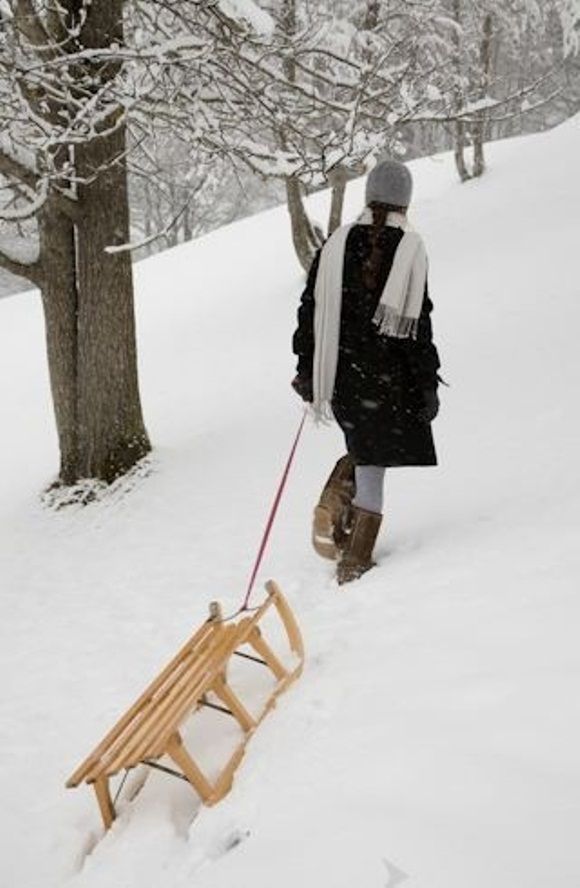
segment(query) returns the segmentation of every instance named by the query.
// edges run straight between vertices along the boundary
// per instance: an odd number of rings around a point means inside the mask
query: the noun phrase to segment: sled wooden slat
[[[161,688],[185,657],[199,644],[212,633],[213,627],[208,620],[184,646],[157,678],[150,685],[121,719],[117,723],[90,755],[67,781],[67,787],[75,787],[85,780],[86,775],[92,766],[98,762],[101,756],[128,727],[142,709],[153,697],[156,692]]]
[[[169,689],[148,708],[141,720],[109,762],[105,762],[106,770],[112,775],[124,767],[133,767],[144,759],[155,755],[152,746],[161,730],[166,728],[168,732],[167,740],[189,712],[193,710],[206,682],[207,673],[211,670],[212,663],[221,658],[222,654],[233,634],[228,626],[222,634],[220,624],[216,629],[214,638],[217,644],[207,648],[200,654],[199,662],[192,663],[190,668],[181,672]]]
[[[304,650],[300,631],[291,609],[277,585],[270,580],[266,585],[267,598],[251,616],[244,616],[237,621],[223,621],[218,604],[212,604],[209,618],[189,640],[67,781],[67,788],[85,783],[93,786],[104,826],[107,830],[114,821],[116,814],[109,787],[109,779],[121,771],[168,756],[206,804],[214,804],[228,792],[250,736],[275,704],[277,697],[302,673]],[[187,718],[205,704],[208,694],[213,694],[238,723],[242,732],[242,739],[216,779],[210,781],[184,746],[181,729]],[[248,645],[271,672],[276,683],[260,714],[254,717],[227,681],[227,667],[232,656],[244,645]],[[290,669],[283,664],[263,637],[259,623],[273,605],[285,629],[290,648],[296,661]]]
[[[111,776],[125,767],[129,767],[139,763],[139,757],[132,764],[131,759],[142,737],[146,737],[151,729],[151,722],[159,711],[161,715],[167,706],[171,705],[172,701],[181,688],[191,683],[195,661],[189,662],[189,658],[176,664],[174,675],[167,679],[137,712],[126,729],[120,732],[93,762],[83,778],[88,782],[92,782],[102,773],[106,772]],[[199,654],[200,667],[202,668],[212,655],[212,648],[203,646]]]
[[[279,681],[285,679],[287,675],[287,671],[262,636],[259,628],[255,627],[250,635],[248,639],[249,644],[253,647],[256,652],[265,662]]]
[[[189,696],[182,694],[177,700],[173,711],[167,714],[155,724],[151,739],[148,745],[149,755],[160,756],[172,733],[172,725],[184,720],[191,708],[190,698],[197,702],[204,693],[211,691],[220,674],[225,671],[225,666],[236,646],[236,634],[233,630],[221,643],[216,651],[213,663],[206,669],[205,673],[198,682]]]

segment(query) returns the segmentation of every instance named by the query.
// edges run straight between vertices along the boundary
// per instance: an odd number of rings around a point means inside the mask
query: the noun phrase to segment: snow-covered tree
[[[442,0],[453,22],[450,56],[453,83],[451,92],[453,99],[447,120],[452,130],[457,169],[462,180],[480,176],[485,170],[484,145],[500,124],[543,107],[561,92],[561,47],[552,35],[556,7],[551,0],[476,0]],[[467,147],[472,149],[472,162],[467,159]]]
[[[423,124],[453,126],[461,155],[468,141],[475,146],[474,172],[483,170],[483,145],[491,126],[551,98],[544,85],[555,66],[547,37],[531,48],[528,67],[516,64],[533,30],[549,22],[544,8],[557,9],[567,52],[571,54],[578,40],[578,0],[481,0],[423,0],[418,4],[399,0],[265,0],[260,6],[249,0],[4,0],[0,4],[0,237],[0,267],[35,283],[41,291],[46,323],[48,359],[61,454],[60,480],[66,484],[88,476],[109,481],[125,471],[150,450],[139,401],[133,307],[129,189],[152,208],[142,228],[144,240],[179,231],[187,238],[224,183],[217,180],[243,168],[285,190],[297,255],[306,269],[323,238],[340,223],[346,182],[369,166],[377,154],[403,152],[407,131]],[[304,194],[327,184],[332,187],[331,215],[323,230],[314,225],[305,208]]]
[[[27,224],[37,243],[36,255],[25,257],[0,249],[0,266],[40,287],[44,309],[49,369],[61,454],[59,481],[70,484],[81,478],[114,479],[135,464],[150,448],[141,412],[137,375],[131,258],[125,247],[130,239],[127,173],[138,157],[138,146],[153,130],[176,125],[185,112],[198,128],[193,140],[211,142],[225,120],[247,113],[246,99],[236,81],[236,64],[251,33],[268,33],[270,18],[249,0],[175,4],[169,11],[165,3],[116,0],[7,0],[3,3],[0,36],[0,174],[2,178],[0,214],[6,225]],[[180,100],[172,107],[173,95]]]
[[[340,222],[347,179],[363,172],[380,152],[396,153],[402,150],[402,126],[414,118],[418,110],[436,109],[442,94],[438,87],[444,67],[440,44],[437,0],[412,5],[398,0],[385,4],[370,0],[362,2],[323,1],[314,5],[303,0],[271,0],[268,9],[275,22],[271,60],[274,71],[267,98],[276,108],[274,115],[267,107],[247,124],[261,136],[262,151],[258,157],[246,151],[245,161],[261,175],[280,178],[285,185],[295,250],[304,268],[308,268],[317,247]],[[324,231],[318,228],[308,217],[303,200],[306,191],[329,184],[332,189],[331,213]]]

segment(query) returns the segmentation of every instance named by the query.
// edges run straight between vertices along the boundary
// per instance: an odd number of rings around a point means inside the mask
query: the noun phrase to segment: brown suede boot
[[[346,542],[350,511],[355,488],[354,475],[354,465],[349,456],[345,455],[336,464],[326,482],[314,512],[312,534],[312,543],[315,550],[320,556],[335,561]]]
[[[356,507],[352,507],[353,522],[351,531],[348,537],[344,551],[337,567],[336,577],[339,586],[359,578],[376,564],[372,560],[372,554],[382,520],[382,514],[372,512]]]

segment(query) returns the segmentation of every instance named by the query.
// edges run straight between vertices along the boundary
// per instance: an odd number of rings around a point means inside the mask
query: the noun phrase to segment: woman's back
[[[313,547],[324,557],[340,557],[336,575],[339,583],[350,582],[374,565],[371,556],[382,517],[384,472],[388,466],[433,466],[437,461],[430,424],[438,409],[437,393],[439,358],[433,342],[430,315],[433,307],[428,295],[426,250],[421,236],[408,227],[406,216],[412,193],[412,179],[405,165],[395,161],[383,161],[369,174],[366,189],[366,209],[355,224],[340,227],[329,239],[313,263],[298,311],[298,324],[292,344],[299,361],[293,386],[303,399],[312,403],[315,417],[334,416],[344,434],[347,453],[335,466],[316,505],[313,526]]]
[[[348,360],[355,360],[364,365],[366,371],[388,360],[388,356],[399,343],[379,335],[373,320],[379,300],[392,265],[396,249],[403,235],[402,228],[384,226],[378,234],[378,243],[380,250],[380,260],[375,286],[371,291],[365,281],[366,271],[373,247],[373,235],[369,225],[355,225],[349,233],[346,245],[343,274],[341,322],[339,353],[339,373],[348,367]]]

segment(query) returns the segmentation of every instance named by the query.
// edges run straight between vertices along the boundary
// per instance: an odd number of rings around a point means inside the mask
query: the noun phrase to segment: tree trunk
[[[285,181],[286,187],[287,204],[290,216],[293,242],[297,257],[305,271],[309,270],[316,251],[322,244],[322,238],[312,225],[303,203],[300,181],[294,177],[287,177]]]
[[[308,272],[319,242],[303,203],[300,179],[294,176],[290,176],[285,179],[286,196],[291,225],[292,240],[297,257],[304,270]],[[297,19],[296,0],[283,0],[281,11],[281,31],[290,44],[297,31]],[[295,83],[297,74],[295,60],[291,50],[285,56],[283,62],[284,74],[291,83]],[[288,149],[284,130],[282,127],[279,134],[282,150]]]
[[[286,38],[292,40],[297,32],[297,17],[296,0],[283,0],[280,12],[281,20],[281,29]],[[296,81],[296,67],[295,60],[291,52],[283,56],[283,70],[285,75],[292,84]]]
[[[120,127],[112,134],[94,139],[76,149],[77,172],[86,183],[78,187],[82,213],[77,229],[78,283],[79,299],[78,322],[78,397],[79,475],[109,482],[123,474],[151,449],[143,421],[138,385],[131,256],[127,251],[109,255],[104,248],[110,245],[126,243],[130,236],[124,127]],[[100,169],[100,175],[90,179]]]
[[[338,167],[329,174],[328,178],[331,185],[331,204],[328,228],[328,236],[330,237],[341,224],[348,176],[347,171],[344,167]]]
[[[60,450],[60,466],[59,479],[66,484],[71,484],[78,480],[77,464],[78,452],[77,417],[77,320],[78,298],[77,293],[74,227],[70,219],[56,209],[49,198],[39,217],[40,248],[43,259],[43,275],[41,291],[44,312],[48,363],[52,396]]]
[[[452,63],[455,70],[456,84],[454,92],[454,111],[459,112],[463,105],[463,91],[461,86],[463,73],[462,68],[462,31],[462,9],[461,0],[453,0],[452,7],[453,18],[458,29],[453,31],[453,48]],[[453,139],[455,164],[460,178],[462,182],[467,181],[470,177],[465,156],[465,125],[463,121],[458,119],[453,123]]]
[[[491,64],[493,27],[493,15],[489,12],[485,17],[483,24],[483,31],[480,49],[480,67],[481,75],[480,98],[484,99],[487,95],[489,85]],[[478,115],[477,121],[474,127],[474,153],[473,176],[478,177],[484,173],[485,167],[484,146],[487,136],[487,114],[483,109]]]
[[[485,152],[484,148],[485,142],[485,134],[484,132],[485,126],[483,122],[481,124],[478,122],[476,131],[474,133],[473,160],[473,170],[472,177],[477,178],[484,174],[485,168]]]
[[[103,130],[84,145],[55,147],[53,158],[55,169],[71,163],[78,182],[76,199],[63,207],[68,197],[53,190],[38,215],[40,246],[37,281],[42,292],[50,379],[61,455],[60,481],[70,485],[83,478],[94,478],[109,482],[125,472],[151,449],[143,423],[138,386],[131,258],[128,252],[108,256],[104,247],[127,242],[130,238],[124,127],[118,125],[123,109],[112,110],[96,125]],[[115,41],[123,42],[123,0],[104,0],[91,4],[82,0],[62,0],[42,20],[33,4],[17,3],[17,25],[23,36],[43,54],[47,36],[65,52],[108,47]],[[73,97],[86,101],[88,89],[97,93],[118,76],[122,63],[87,62],[67,70],[67,87]],[[33,112],[49,121],[68,111],[41,90],[29,98]]]
[[[467,181],[470,177],[465,157],[465,146],[464,123],[459,120],[454,123],[454,155],[456,167],[461,180],[463,182]]]
[[[193,237],[193,213],[192,209],[190,205],[188,205],[183,214],[183,238],[184,242],[189,242]]]
[[[138,385],[131,255],[128,251],[108,254],[105,247],[127,243],[130,239],[130,229],[126,161],[125,128],[112,113],[102,123],[103,133],[75,148],[75,170],[82,183],[77,187],[81,214],[76,227],[77,251],[78,323],[77,332],[77,365],[78,473],[80,477],[95,478],[110,482],[127,471],[151,449],[143,421]],[[123,43],[123,0],[101,0],[98,4],[88,5],[81,33],[82,44],[87,48],[108,47],[115,38]],[[99,88],[119,75],[120,64],[94,68]]]

